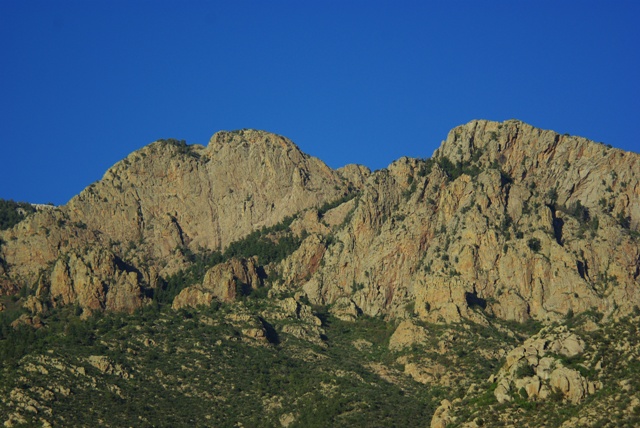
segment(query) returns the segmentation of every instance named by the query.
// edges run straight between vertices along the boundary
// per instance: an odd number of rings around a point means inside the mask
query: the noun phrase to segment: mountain
[[[221,249],[258,228],[273,225],[303,210],[343,196],[354,184],[346,178],[350,174],[332,170],[320,161],[304,154],[286,138],[258,131],[221,132],[214,135],[207,147],[191,146],[176,140],[158,141],[132,154],[108,170],[100,181],[91,185],[64,206],[40,212],[3,234],[2,256],[8,276],[3,287],[9,294],[24,286],[36,287],[38,297],[48,293],[53,303],[76,304],[90,311],[107,309],[132,311],[145,303],[145,292],[156,287],[158,276],[165,276],[185,266],[184,251],[215,250]]]
[[[458,321],[462,318],[483,321],[469,309],[479,305],[488,314],[504,319],[523,322],[530,318],[545,322],[557,321],[570,312],[581,313],[592,308],[607,315],[628,314],[640,299],[638,284],[640,257],[637,242],[638,220],[640,216],[639,157],[579,138],[539,130],[516,121],[501,123],[477,121],[455,129],[430,160],[401,159],[373,175],[366,183],[351,222],[334,234],[337,245],[331,246],[324,258],[324,267],[303,287],[313,303],[334,303],[339,296],[347,296],[367,315],[383,314],[401,318],[413,313],[425,321]]]
[[[334,171],[281,136],[254,130],[217,132],[206,147],[175,140],[159,140],[129,155],[63,207],[41,207],[0,234],[0,275],[3,365],[5,424],[64,424],[83,401],[103,425],[120,426],[137,418],[142,425],[182,425],[189,417],[200,425],[289,426],[505,426],[516,423],[531,426],[626,426],[640,422],[640,384],[635,361],[640,349],[633,333],[640,315],[640,155],[512,120],[504,122],[474,121],[453,129],[430,159],[401,158],[378,172],[353,164]],[[244,365],[262,381],[259,387],[240,373]],[[402,407],[422,416],[406,419],[397,414]],[[190,409],[159,409],[177,400]],[[613,423],[601,417],[602,409],[617,417]],[[243,398],[224,388],[237,385]],[[223,370],[223,383],[211,383]],[[249,367],[241,355],[253,355]],[[98,409],[108,395],[110,404]]]

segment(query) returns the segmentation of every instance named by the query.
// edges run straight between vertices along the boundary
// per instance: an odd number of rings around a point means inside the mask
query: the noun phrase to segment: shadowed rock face
[[[37,285],[41,296],[48,296],[60,304],[77,303],[88,310],[132,310],[144,303],[145,288],[155,288],[158,276],[166,276],[188,265],[186,250],[222,249],[256,229],[276,224],[288,216],[300,214],[290,228],[298,235],[309,234],[299,249],[275,268],[281,280],[271,286],[306,294],[312,304],[338,304],[347,319],[363,314],[402,318],[412,314],[425,321],[450,322],[466,318],[483,323],[487,314],[519,322],[532,318],[551,321],[592,308],[609,315],[625,314],[640,303],[640,253],[637,234],[640,217],[640,156],[604,146],[584,139],[535,128],[518,121],[497,122],[475,121],[453,129],[431,160],[402,158],[374,174],[354,164],[336,171],[302,152],[287,138],[255,130],[215,133],[208,146],[188,146],[172,141],[158,141],[132,154],[107,171],[104,177],[60,208],[39,212],[1,235],[2,285],[5,292],[16,292],[22,284]],[[183,304],[233,298],[229,285],[209,282],[191,289]],[[314,209],[355,189],[361,190],[360,196],[319,215]]]

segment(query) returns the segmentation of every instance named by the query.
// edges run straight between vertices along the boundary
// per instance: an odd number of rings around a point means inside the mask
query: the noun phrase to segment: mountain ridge
[[[475,216],[464,238],[476,243],[463,245],[451,259],[463,259],[461,268],[465,273],[477,272],[478,255],[485,246],[507,248],[512,234],[523,235],[514,229],[531,220],[547,234],[532,238],[546,248],[564,247],[563,227],[569,206],[581,211],[580,215],[597,218],[598,226],[616,226],[597,211],[604,211],[635,232],[640,216],[640,185],[638,181],[638,155],[615,150],[583,139],[541,130],[515,120],[503,122],[473,121],[453,129],[429,160],[402,158],[373,173],[358,165],[333,170],[317,159],[304,154],[292,141],[277,135],[257,130],[221,131],[213,135],[208,146],[190,146],[178,140],[160,140],[134,152],[108,170],[101,181],[90,185],[59,210],[37,214],[33,220],[4,233],[3,259],[8,271],[32,284],[41,270],[71,249],[77,251],[96,242],[138,271],[138,287],[154,289],[159,276],[167,276],[187,265],[180,248],[220,250],[254,230],[356,191],[364,192],[358,197],[351,224],[331,233],[352,244],[340,263],[356,265],[349,273],[334,265],[301,286],[314,303],[332,302],[341,297],[351,297],[358,308],[373,316],[382,310],[403,317],[403,307],[411,303],[408,299],[415,298],[418,315],[434,320],[443,314],[428,315],[421,307],[441,306],[445,321],[473,315],[465,309],[467,297],[478,293],[478,277],[461,278],[474,285],[462,287],[455,302],[439,302],[440,296],[427,297],[419,294],[460,283],[459,274],[447,255],[424,255],[432,264],[444,260],[439,272],[450,270],[451,281],[441,276],[415,276],[419,271],[418,254],[435,247],[427,241],[434,240],[449,246],[451,239],[462,240],[461,235],[438,239],[437,232],[458,233],[446,229],[452,218]],[[403,253],[409,260],[404,268],[387,259],[391,277],[380,272],[377,289],[364,296],[349,291],[353,284],[372,284],[366,275],[377,274],[375,266],[363,267],[370,259],[383,266],[382,258]],[[612,267],[615,272],[597,272],[633,282],[638,278],[625,276],[625,266],[639,265],[633,248],[626,252],[632,256]],[[410,234],[381,241],[379,237],[394,231],[393,215],[410,219]],[[504,316],[524,321],[532,307],[513,295],[511,300],[494,306],[520,307],[519,314],[499,312]],[[584,311],[596,304],[596,296],[579,303],[564,304],[560,311]],[[584,257],[576,262],[581,279],[599,264]],[[505,280],[485,278],[481,295],[495,293],[494,283]],[[434,286],[395,287],[396,283],[418,283],[435,282]],[[379,242],[378,253],[368,254],[375,237]],[[501,232],[483,244],[487,231]],[[529,205],[536,206],[536,218],[532,220]],[[318,289],[325,278],[334,285]],[[321,230],[309,223],[301,229]],[[489,259],[480,270],[491,270]],[[538,252],[524,246],[524,251],[532,255]],[[593,295],[587,286],[580,294]],[[349,254],[360,247],[362,255]],[[337,247],[324,249],[329,256]],[[535,187],[549,189],[542,195]],[[28,257],[20,248],[30,247]],[[397,291],[402,297],[393,304]],[[618,297],[614,305],[625,303]]]
[[[640,385],[635,362],[640,351],[635,332],[640,310],[640,156],[581,138],[538,129],[519,121],[494,122],[478,120],[453,128],[431,158],[400,158],[379,171],[352,164],[336,170],[305,154],[287,138],[257,130],[218,131],[206,147],[177,140],[159,140],[129,155],[64,206],[38,211],[0,234],[0,386],[0,413],[7,426],[50,420],[65,424],[85,399],[104,425],[132,424],[131,417],[150,426],[175,425],[190,418],[201,424],[283,426],[393,426],[395,422],[416,426],[448,427],[507,426],[614,426],[600,415],[610,413],[627,426],[640,422]],[[189,404],[184,408],[158,408],[158,391]],[[405,406],[426,420],[410,420],[396,413]]]

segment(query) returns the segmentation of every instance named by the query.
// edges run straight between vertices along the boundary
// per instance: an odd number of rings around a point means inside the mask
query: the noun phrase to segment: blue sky
[[[306,152],[335,167],[357,162],[376,170],[402,156],[429,157],[451,128],[474,119],[503,120],[517,118],[538,127],[579,135],[627,150],[640,151],[637,129],[640,121],[640,2],[624,1],[324,1],[165,1],[155,0],[67,1],[0,0],[0,160],[0,198],[42,203],[64,204],[129,153],[159,138],[175,138],[205,145],[214,131],[244,128],[262,129],[288,136]]]

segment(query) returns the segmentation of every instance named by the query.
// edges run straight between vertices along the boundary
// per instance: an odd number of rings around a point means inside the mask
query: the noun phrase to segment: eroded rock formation
[[[637,237],[640,205],[640,156],[614,149],[577,137],[563,136],[551,131],[544,131],[516,121],[497,122],[475,121],[452,130],[430,161],[403,158],[369,177],[348,223],[334,234],[334,242],[325,252],[321,268],[303,286],[313,303],[332,303],[347,295],[365,314],[403,317],[412,313],[429,322],[451,322],[465,318],[483,322],[473,307],[502,318],[521,322],[531,318],[543,321],[559,320],[569,313],[580,313],[592,308],[604,314],[627,313],[640,301],[639,287],[640,253]]]
[[[0,284],[4,293],[15,293],[24,286],[33,287],[42,275],[51,285],[51,298],[63,304],[76,303],[86,309],[131,310],[145,303],[139,287],[154,287],[158,276],[165,276],[184,268],[188,263],[184,250],[196,252],[201,249],[222,250],[232,242],[263,226],[271,226],[303,210],[340,198],[361,182],[366,170],[356,167],[344,168],[344,175],[328,167],[319,160],[302,153],[296,145],[284,137],[260,131],[217,132],[206,147],[174,141],[157,141],[133,153],[107,171],[102,179],[88,187],[66,205],[34,214],[10,230],[2,232]],[[116,258],[131,268],[121,269],[110,259]],[[86,253],[103,255],[87,257]]]
[[[453,129],[431,159],[402,158],[376,173],[354,164],[335,171],[304,153],[284,137],[253,130],[215,133],[207,147],[160,140],[130,155],[63,207],[38,212],[2,234],[0,283],[5,293],[15,293],[25,285],[40,289],[39,296],[52,298],[52,304],[78,304],[87,310],[132,310],[142,305],[159,280],[190,265],[188,254],[204,249],[221,250],[249,233],[297,215],[289,230],[304,238],[302,246],[273,270],[278,276],[268,284],[278,290],[303,291],[312,304],[334,305],[333,314],[352,320],[361,314],[391,318],[415,316],[426,322],[452,322],[467,318],[481,324],[487,315],[520,322],[531,318],[548,323],[592,309],[611,317],[627,313],[640,303],[638,226],[640,221],[640,156],[577,137],[562,135],[513,120],[504,122],[474,121]],[[233,299],[234,289],[225,278],[214,284],[211,279],[179,296],[176,306]],[[356,192],[357,196],[320,213],[319,206]]]

